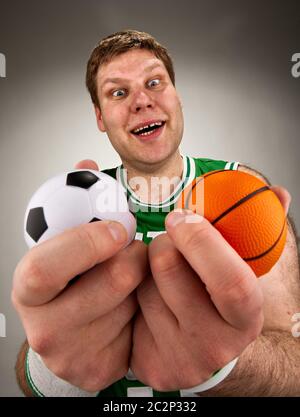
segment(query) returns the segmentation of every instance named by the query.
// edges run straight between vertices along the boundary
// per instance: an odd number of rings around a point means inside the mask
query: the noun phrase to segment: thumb
[[[90,169],[99,171],[99,169],[98,165],[95,161],[88,159],[84,159],[86,160],[82,160],[75,164],[75,169]]]

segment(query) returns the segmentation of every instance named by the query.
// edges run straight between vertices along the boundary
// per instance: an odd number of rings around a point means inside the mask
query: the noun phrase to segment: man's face
[[[136,168],[147,170],[151,165],[161,163],[176,152],[181,141],[183,133],[183,115],[180,101],[175,88],[162,61],[157,58],[150,51],[142,49],[135,49],[114,57],[109,63],[100,66],[97,76],[97,87],[101,110],[96,108],[97,123],[100,130],[106,132],[113,146],[120,156],[122,160]],[[138,133],[136,129],[147,126],[150,133],[146,134],[141,129]]]

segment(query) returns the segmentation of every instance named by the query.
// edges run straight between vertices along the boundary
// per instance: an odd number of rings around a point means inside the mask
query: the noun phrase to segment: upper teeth
[[[146,125],[142,127],[138,128],[132,131],[135,133],[139,133],[138,132],[149,127],[160,126],[164,123],[162,122],[156,122],[149,125]]]

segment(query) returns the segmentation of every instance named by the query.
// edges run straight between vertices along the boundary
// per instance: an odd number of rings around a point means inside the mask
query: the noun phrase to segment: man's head
[[[175,75],[172,60],[166,48],[157,42],[150,34],[133,30],[125,30],[127,31],[118,32],[103,38],[93,50],[88,62],[86,76],[86,85],[95,106],[100,107],[97,89],[96,77],[100,66],[109,62],[116,56],[134,49],[145,49],[151,51],[156,57],[162,61],[165,66],[173,85],[175,86]]]
[[[150,34],[131,30],[113,34],[103,39],[94,49],[88,62],[86,77],[86,84],[94,104],[99,129],[107,134],[111,142],[123,161],[134,166],[140,163],[140,168],[145,169],[145,165],[154,164],[162,162],[177,151],[182,137],[183,129],[183,118],[181,104],[175,88],[175,77],[172,61],[165,47],[161,46]],[[137,134],[133,132],[142,125],[154,123],[157,131],[150,135]],[[158,127],[161,122],[163,127]]]

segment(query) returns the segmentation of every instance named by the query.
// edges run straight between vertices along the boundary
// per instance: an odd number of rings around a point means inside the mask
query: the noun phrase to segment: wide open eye
[[[123,97],[121,96],[125,95],[125,90],[121,89],[117,90],[116,90],[111,94],[115,97]],[[122,93],[120,94],[119,94],[120,92]],[[122,94],[123,91],[124,94]]]
[[[153,86],[159,85],[160,83],[160,79],[152,79],[154,80],[150,80],[148,84],[148,85]]]

